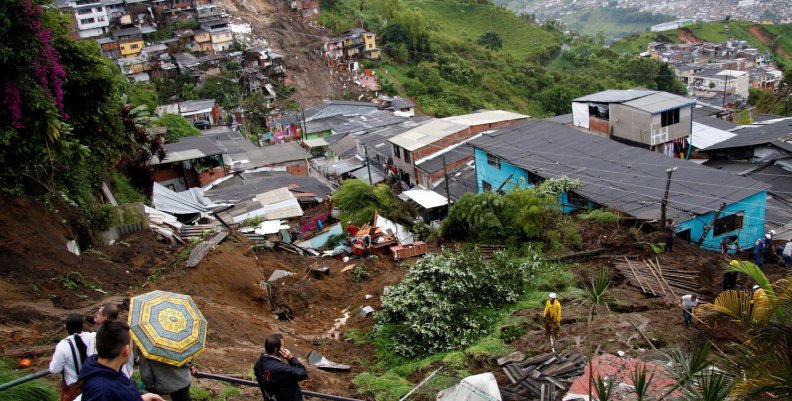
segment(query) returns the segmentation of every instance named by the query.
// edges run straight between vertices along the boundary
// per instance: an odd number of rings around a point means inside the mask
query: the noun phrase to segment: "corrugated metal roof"
[[[165,159],[161,160],[156,156],[152,156],[151,165],[155,165],[167,163],[171,163],[200,158],[213,155],[219,155],[225,153],[223,149],[207,138],[202,136],[193,136],[181,138],[179,142],[171,143],[165,145],[166,153]]]
[[[666,92],[658,92],[629,101],[623,103],[624,105],[655,114],[664,111],[695,104],[694,100],[689,99]]]
[[[771,144],[788,151],[792,151],[792,125],[786,121],[774,123],[775,124],[747,126],[735,131],[736,136],[727,140],[723,141],[705,149],[707,151],[722,149],[753,146],[767,144]]]
[[[360,159],[354,158],[347,159],[333,165],[332,168],[338,175],[352,171],[353,171],[363,166],[364,164]]]
[[[311,155],[295,142],[286,142],[286,143],[270,145],[260,148],[260,156],[266,165],[273,165],[291,161],[306,160],[310,159]]]
[[[573,102],[585,102],[608,103],[622,103],[659,92],[650,90],[632,90],[607,90],[581,97],[573,100]]]
[[[573,116],[572,112],[567,114],[559,115],[553,117],[545,118],[545,120],[561,124],[572,124],[573,122]]]
[[[351,173],[354,177],[368,183],[376,184],[385,180],[385,174],[377,168],[373,166],[369,166],[368,168],[365,166],[356,170]],[[371,181],[369,180],[369,176],[368,172],[369,168],[371,171]]]
[[[315,178],[311,177],[297,176],[293,176],[287,173],[283,174],[274,174],[267,172],[262,172],[258,173],[242,173],[237,176],[233,182],[226,183],[205,192],[206,197],[218,202],[237,203],[246,200],[253,199],[257,195],[265,192],[284,187],[295,193],[313,193],[318,200],[327,199],[331,193],[331,189]]]
[[[431,144],[443,138],[468,129],[468,125],[461,124],[449,121],[435,119],[427,123],[395,136],[389,139],[389,142],[393,143],[409,151],[415,150]]]
[[[462,145],[436,156],[430,156],[419,163],[416,164],[416,168],[420,169],[426,172],[432,173],[443,169],[443,156],[445,156],[445,164],[450,165],[473,156],[473,148],[468,145]]]
[[[686,221],[693,215],[705,214],[718,208],[721,202],[733,203],[767,189],[768,185],[754,180],[694,164],[688,161],[666,157],[662,154],[626,145],[601,137],[584,133],[562,125],[539,120],[487,134],[472,142],[474,146],[494,154],[515,165],[545,178],[567,177],[580,180],[582,186],[575,192],[597,203],[623,212],[641,219],[651,220],[659,218],[661,200],[663,196],[667,168],[678,167],[672,178],[669,199],[668,216],[678,222]]]
[[[700,149],[706,148],[734,137],[736,134],[716,128],[701,124],[694,121],[692,125],[692,130],[690,138],[690,141],[693,146]]]
[[[212,211],[227,206],[220,204],[216,204],[204,196],[204,192],[199,188],[192,188],[186,191],[180,192],[175,192],[160,184],[155,182],[153,185],[152,204],[157,210],[175,214],[194,214]]]
[[[693,121],[696,123],[702,124],[710,127],[726,131],[736,128],[737,124],[733,123],[733,122],[700,113],[698,108],[695,108],[693,114]]]
[[[500,110],[488,110],[479,112],[462,115],[443,118],[442,120],[470,126],[486,124],[490,124],[507,121],[520,120],[526,120],[530,118],[530,116],[522,114]]]
[[[326,100],[321,103],[305,108],[304,113],[306,121],[310,121],[331,116],[340,115],[360,115],[365,114],[371,111],[379,109],[379,105],[373,103],[363,102],[344,101],[330,100]]]
[[[328,146],[329,145],[327,141],[323,138],[316,138],[314,139],[307,139],[303,140],[303,144],[308,147],[310,148],[317,147]]]
[[[404,191],[402,194],[415,202],[425,209],[430,209],[447,205],[448,203],[447,198],[434,191],[423,189],[410,189],[412,190]]]
[[[183,101],[179,103],[179,110],[182,115],[193,113],[206,112],[206,110],[210,110],[214,107],[215,103],[215,99],[202,99],[198,100]]]

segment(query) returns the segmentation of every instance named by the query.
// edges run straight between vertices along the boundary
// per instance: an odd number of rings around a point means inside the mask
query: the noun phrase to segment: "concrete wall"
[[[149,221],[145,213],[145,208],[143,203],[138,202],[136,203],[125,204],[114,207],[113,214],[113,221],[110,228],[99,234],[104,245],[109,245],[111,242],[119,240],[124,235],[135,232],[145,230],[149,228]]]
[[[761,192],[737,202],[727,205],[718,217],[725,217],[740,212],[744,213],[742,229],[717,236],[713,235],[714,230],[710,230],[702,244],[703,249],[720,250],[720,241],[724,236],[737,235],[740,246],[745,249],[752,248],[756,240],[765,234],[766,192]],[[690,228],[691,241],[695,243],[700,237],[704,228],[711,222],[714,215],[714,211],[706,214],[697,216],[687,221],[675,224],[675,232],[680,233]]]

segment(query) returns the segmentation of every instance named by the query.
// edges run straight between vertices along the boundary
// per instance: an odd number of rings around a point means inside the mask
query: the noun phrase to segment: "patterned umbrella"
[[[130,305],[129,323],[133,340],[146,358],[177,366],[181,366],[191,358],[204,350],[207,323],[190,296],[162,291],[153,291],[130,299]]]

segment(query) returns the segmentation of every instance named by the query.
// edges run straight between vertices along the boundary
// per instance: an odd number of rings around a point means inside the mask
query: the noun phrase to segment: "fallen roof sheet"
[[[277,219],[279,220],[270,220],[261,222],[254,230],[255,234],[260,235],[265,235],[277,233],[284,229],[289,229],[290,227],[289,225],[285,224],[283,220]]]
[[[401,193],[417,203],[422,207],[426,209],[430,209],[447,205],[448,203],[447,198],[431,190],[419,189],[407,190]]]
[[[403,245],[408,245],[414,243],[414,238],[412,232],[411,232],[403,226],[385,218],[381,216],[377,212],[374,219],[374,227],[380,228],[384,231],[390,230],[397,238],[398,242]]]
[[[587,366],[585,373],[574,381],[567,394],[563,397],[563,401],[568,401],[588,398],[589,390],[589,376],[606,378],[614,380],[614,387],[611,399],[615,401],[628,400],[633,400],[635,396],[633,379],[639,369],[645,369],[647,376],[653,376],[652,380],[648,382],[647,395],[653,399],[662,399],[666,393],[676,382],[666,367],[660,364],[651,363],[632,358],[625,359],[611,354],[596,355]],[[676,390],[670,394],[671,398],[679,398],[680,392]],[[596,396],[597,392],[595,387],[591,389],[592,395]]]
[[[630,146],[605,138],[584,133],[566,126],[541,120],[536,120],[513,127],[502,129],[473,141],[474,146],[498,156],[516,166],[545,178],[558,178],[564,176],[581,181],[581,187],[574,192],[594,202],[623,212],[638,219],[651,220],[659,218],[667,168],[677,167],[671,186],[668,204],[668,217],[677,222],[687,221],[693,215],[702,215],[716,210],[722,202],[735,203],[769,188],[767,184],[695,164],[685,160],[670,158],[655,152]]]
[[[176,214],[190,214],[210,212],[226,206],[222,204],[216,204],[204,196],[203,191],[199,188],[191,188],[190,190],[181,192],[175,192],[160,184],[155,182],[153,186],[152,203],[155,208],[161,211]]]
[[[690,141],[691,145],[699,149],[703,149],[724,141],[736,136],[736,134],[693,121],[692,126],[692,131],[690,137]]]

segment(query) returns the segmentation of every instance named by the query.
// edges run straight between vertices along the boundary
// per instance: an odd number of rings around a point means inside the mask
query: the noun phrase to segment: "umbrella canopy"
[[[204,350],[207,323],[190,296],[162,291],[153,291],[130,299],[130,305],[129,324],[131,329],[131,335],[144,357],[180,367],[190,359]]]

